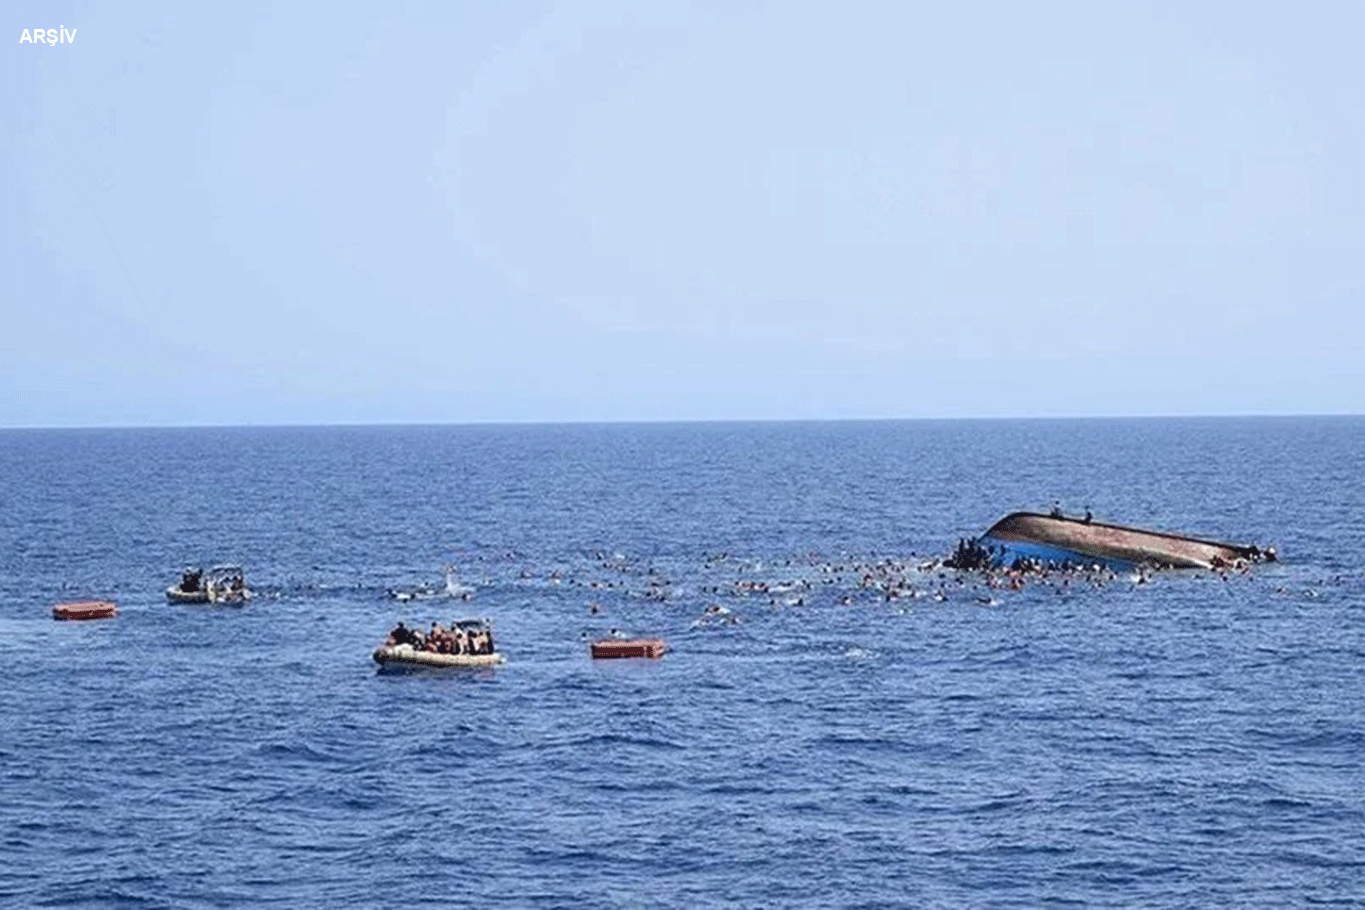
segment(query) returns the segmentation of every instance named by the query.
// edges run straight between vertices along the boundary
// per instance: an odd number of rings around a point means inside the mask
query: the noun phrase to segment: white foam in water
[[[456,571],[454,565],[447,565],[444,570],[445,576],[445,591],[448,596],[456,598],[473,593],[475,589],[471,586],[460,583],[456,577]]]

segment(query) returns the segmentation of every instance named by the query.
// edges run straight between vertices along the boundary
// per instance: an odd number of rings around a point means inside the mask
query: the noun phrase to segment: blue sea
[[[1365,417],[0,431],[0,906],[157,908],[449,906],[570,907],[1270,907],[1365,904]],[[1104,520],[1277,547],[1283,559],[1243,572],[1039,581],[1009,592],[923,566],[1014,509],[1046,509],[1053,501]],[[380,675],[370,655],[398,619],[422,626],[465,616],[490,617],[507,663],[497,670]],[[187,564],[242,563],[256,596],[242,607],[170,606],[163,593]],[[591,661],[586,642],[613,630],[666,637],[672,649],[662,660]],[[55,602],[116,599],[121,615],[101,622],[53,622]]]

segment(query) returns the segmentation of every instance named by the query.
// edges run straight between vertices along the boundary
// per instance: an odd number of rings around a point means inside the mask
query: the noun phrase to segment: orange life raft
[[[648,639],[631,639],[627,640],[609,639],[591,642],[591,656],[596,659],[615,658],[660,658],[667,650],[667,643],[662,638],[652,638]]]
[[[83,602],[59,604],[51,608],[55,620],[90,620],[115,617],[117,613],[117,607],[113,602],[101,601]]]

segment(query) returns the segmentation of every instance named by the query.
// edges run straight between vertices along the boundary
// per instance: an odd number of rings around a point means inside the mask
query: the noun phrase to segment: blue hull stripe
[[[1045,564],[1050,563],[1084,566],[1100,565],[1115,570],[1129,570],[1135,568],[1137,564],[1132,561],[1098,556],[1047,544],[1010,540],[1002,540],[986,535],[979,540],[982,546],[997,548],[997,554],[1002,546],[1005,552],[1001,560],[1007,568],[1019,557],[1035,560]]]

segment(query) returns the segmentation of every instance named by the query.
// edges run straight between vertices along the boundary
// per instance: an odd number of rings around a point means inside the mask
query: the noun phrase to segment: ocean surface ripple
[[[10,676],[0,691],[0,906],[179,908],[499,904],[523,907],[1363,906],[1365,898],[1365,418],[1226,419],[0,431],[0,651]],[[1278,547],[1285,559],[1244,573],[1189,572],[996,590],[923,564],[1012,510],[1053,502],[1106,519]],[[378,675],[369,654],[398,618],[420,625],[466,616],[490,616],[508,663],[497,670]],[[169,606],[162,593],[185,565],[240,562],[257,597],[240,607]],[[673,648],[661,661],[590,661],[586,642],[613,629],[665,636]],[[54,602],[117,599],[121,616],[104,622],[53,623]]]

